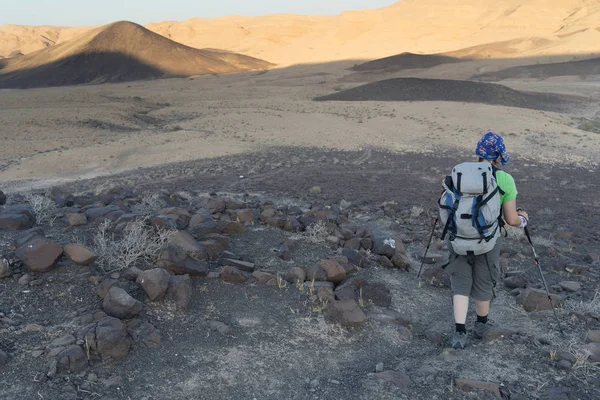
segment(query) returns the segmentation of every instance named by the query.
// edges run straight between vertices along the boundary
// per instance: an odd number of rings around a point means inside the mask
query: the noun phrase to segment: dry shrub
[[[160,229],[156,230],[149,226],[145,220],[141,220],[128,223],[119,238],[115,233],[110,231],[110,222],[106,221],[100,225],[97,233],[94,238],[94,246],[98,259],[97,263],[103,270],[120,270],[128,268],[135,265],[140,262],[150,262],[154,261],[159,252],[165,248],[173,231],[164,230]]]
[[[32,207],[36,215],[36,224],[42,224],[46,222],[51,222],[55,216],[58,209],[54,201],[44,196],[35,194],[29,194],[25,196],[26,200]]]
[[[329,235],[325,223],[322,221],[318,221],[318,222],[310,224],[306,229],[303,236],[311,243],[322,243],[326,240]]]

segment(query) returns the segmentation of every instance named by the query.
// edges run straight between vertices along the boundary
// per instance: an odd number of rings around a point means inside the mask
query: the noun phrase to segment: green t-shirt
[[[518,192],[515,183],[514,178],[509,174],[501,170],[497,170],[496,175],[496,179],[498,186],[505,192],[501,197],[501,204],[503,204],[516,199]]]

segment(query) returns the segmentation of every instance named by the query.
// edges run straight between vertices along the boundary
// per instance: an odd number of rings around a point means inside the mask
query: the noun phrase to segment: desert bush
[[[590,315],[595,314],[600,314],[600,289],[597,289],[593,298],[589,301],[567,301],[565,305],[566,309],[572,312],[576,312],[585,314]]]
[[[162,230],[156,230],[149,226],[145,220],[140,220],[127,224],[119,238],[110,229],[110,222],[106,221],[100,225],[97,233],[94,238],[94,246],[98,259],[97,263],[104,271],[120,270],[128,268],[144,261],[149,262],[153,261],[160,251],[166,247],[169,239],[174,231]]]
[[[136,204],[131,207],[133,211],[144,213],[148,213],[157,214],[168,205],[166,203],[158,194],[154,193],[143,196],[140,203]]]
[[[29,194],[25,196],[27,201],[31,206],[36,214],[36,223],[41,224],[47,222],[51,222],[55,216],[58,208],[54,202],[50,199],[44,196],[35,194]]]
[[[310,224],[306,229],[303,236],[311,243],[322,243],[326,240],[329,235],[325,223],[322,221],[318,221],[318,222]]]

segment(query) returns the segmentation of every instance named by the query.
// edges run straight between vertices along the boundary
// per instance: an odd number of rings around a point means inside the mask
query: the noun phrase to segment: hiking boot
[[[476,338],[479,339],[483,339],[486,335],[487,334],[494,329],[494,325],[488,321],[487,323],[477,322],[475,324],[473,333]]]
[[[452,337],[451,341],[451,345],[453,349],[463,349],[467,346],[468,342],[467,332],[455,332]]]

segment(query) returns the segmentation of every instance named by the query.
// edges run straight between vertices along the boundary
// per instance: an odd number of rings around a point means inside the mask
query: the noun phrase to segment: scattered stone
[[[291,259],[291,253],[289,247],[284,244],[282,244],[279,249],[278,254],[279,258],[280,258],[285,261],[290,261]]]
[[[580,350],[586,353],[589,353],[589,361],[590,361],[595,363],[600,362],[600,343],[592,342],[594,343],[589,343],[581,347]]]
[[[367,283],[359,289],[359,297],[362,296],[363,300],[367,302],[370,302],[377,306],[387,308],[391,306],[392,297],[390,291],[384,284],[378,283]]]
[[[424,281],[433,286],[438,287],[446,287],[451,288],[450,276],[439,266],[434,266],[424,270],[422,275]]]
[[[410,260],[406,254],[399,252],[397,252],[391,260],[392,263],[394,267],[402,270],[409,271],[411,267],[411,265]]]
[[[244,223],[249,223],[254,222],[254,211],[251,209],[246,208],[244,209],[240,209],[235,211],[235,219],[237,222]]]
[[[47,272],[55,266],[63,252],[62,246],[49,239],[43,238],[34,238],[16,250],[16,255],[32,272]]]
[[[361,239],[356,237],[345,241],[344,246],[344,248],[350,248],[348,249],[358,250],[361,248],[361,244],[360,243]]]
[[[130,337],[127,331],[126,325],[119,319],[107,316],[98,321],[79,330],[77,334],[77,338],[84,341],[91,352],[99,355],[103,358],[122,359],[128,355],[130,348]]]
[[[161,341],[161,336],[157,329],[151,324],[147,322],[144,322],[138,319],[134,319],[127,322],[127,331],[134,341],[139,342],[145,347],[151,349],[158,347]]]
[[[369,313],[369,317],[371,320],[386,324],[392,324],[397,326],[401,326],[410,327],[412,323],[411,318],[406,314],[402,314],[396,311],[390,309],[384,308],[385,309],[375,310]]]
[[[372,374],[371,376],[379,381],[384,382],[388,382],[392,384],[401,389],[405,390],[409,388],[412,383],[410,377],[406,373],[389,370],[378,373]]]
[[[235,267],[236,268],[241,271],[252,273],[255,269],[255,264],[253,263],[240,260],[231,259],[227,258],[224,258],[219,261],[220,266],[221,265],[226,266],[226,265]]]
[[[507,288],[512,289],[524,288],[527,286],[527,282],[526,278],[524,274],[516,274],[518,275],[513,275],[508,277],[504,279],[504,283]]]
[[[230,240],[227,236],[220,235],[216,234],[212,234],[205,237],[200,243],[205,247],[209,260],[214,260],[218,258],[223,252],[229,248]]]
[[[205,247],[199,242],[191,235],[187,232],[183,231],[177,231],[169,237],[168,241],[172,245],[180,248],[184,250],[188,255],[197,260],[203,260],[207,259],[207,255]]]
[[[232,336],[233,332],[233,330],[229,326],[222,322],[218,321],[209,320],[208,322],[207,320],[208,327],[212,330],[217,331],[223,335],[224,336]]]
[[[87,366],[87,358],[82,346],[73,344],[67,347],[63,350],[56,356],[57,364],[57,372],[60,373],[64,372],[77,373],[82,372]]]
[[[40,227],[35,227],[19,233],[12,237],[12,243],[15,248],[18,248],[35,238],[36,239],[44,239],[45,235],[44,230]]]
[[[394,239],[387,237],[377,237],[373,239],[373,252],[378,255],[387,256],[390,260],[395,255],[396,251],[396,243]]]
[[[138,277],[142,272],[143,271],[138,268],[134,266],[128,268],[121,272],[124,279],[126,279],[130,281],[136,281]]]
[[[48,347],[50,348],[65,347],[76,343],[76,338],[72,335],[65,335],[54,340],[50,343]]]
[[[29,274],[25,274],[19,278],[18,283],[20,285],[25,286],[29,284],[31,280],[31,278]]]
[[[555,307],[560,305],[560,300],[555,294],[551,294],[552,299],[552,303],[549,300],[547,295],[545,291],[536,289],[528,288],[521,294],[521,298],[519,300],[522,304],[525,311],[530,312],[535,311],[548,310],[552,309],[552,305],[553,303]]]
[[[318,265],[315,264],[310,266],[305,269],[306,275],[306,280],[309,281],[327,281],[328,277],[326,271]]]
[[[141,285],[150,300],[154,301],[162,299],[168,288],[171,275],[163,268],[156,268],[151,270],[143,271],[137,278],[136,282]]]
[[[109,388],[118,387],[116,388],[123,386],[123,378],[117,375],[114,375],[106,379],[102,380],[102,384],[103,384],[105,388]]]
[[[44,327],[40,325],[36,324],[27,324],[23,329],[24,332],[42,332],[44,331]]]
[[[0,350],[0,370],[2,370],[4,366],[8,363],[8,356],[4,351]]]
[[[413,335],[410,329],[404,326],[400,325],[398,326],[397,327],[397,331],[399,335],[399,339],[403,341],[410,341],[413,339]]]
[[[347,300],[343,301],[334,301],[328,304],[324,311],[325,318],[330,322],[337,323],[346,327],[360,327],[367,321],[367,317],[361,309],[356,301],[352,300]]]
[[[7,200],[7,198],[4,192],[0,190],[0,206],[5,205]]]
[[[518,334],[519,330],[506,327],[494,326],[484,334],[482,340],[485,342],[489,342],[498,339],[508,338],[509,337]]]
[[[359,267],[363,267],[367,262],[366,258],[363,254],[358,251],[351,249],[347,248],[343,248],[341,251],[341,255],[347,258],[350,263]]]
[[[555,235],[556,239],[565,241],[569,241],[573,239],[574,234],[573,232],[563,231],[557,231]]]
[[[8,277],[12,275],[12,270],[8,261],[9,260],[4,259],[0,259],[0,279]]]
[[[292,283],[300,282],[304,282],[306,279],[306,274],[305,270],[299,267],[294,267],[287,271],[287,272],[285,276],[285,280]]]
[[[500,385],[498,384],[472,380],[462,379],[455,379],[455,385],[457,389],[469,392],[477,390],[481,390],[491,392],[494,396],[498,398],[502,398],[500,391]]]
[[[573,281],[561,281],[563,282],[559,282],[559,285],[564,291],[569,292],[577,292],[581,290],[581,285],[579,282]]]
[[[317,290],[317,299],[321,301],[323,304],[335,301],[335,297],[334,295],[333,288],[329,287],[318,287]]]
[[[0,213],[0,230],[22,230],[32,228],[33,224],[31,220],[27,215],[16,213],[12,214],[5,211]]]
[[[586,338],[586,342],[589,343],[600,343],[600,330],[591,330],[587,333]]]
[[[383,362],[381,362],[377,364],[375,368],[375,372],[378,373],[383,372],[384,370],[384,366]]]
[[[167,208],[160,211],[160,215],[167,216],[171,218],[175,223],[176,229],[181,230],[187,228],[191,219],[191,216],[188,210],[182,208],[173,207]]]
[[[442,344],[446,342],[445,333],[442,329],[440,329],[436,327],[435,328],[431,328],[426,331],[425,332],[425,336],[427,340],[435,344]]]
[[[276,276],[270,273],[261,271],[255,271],[251,274],[256,280],[257,282],[261,284],[265,284],[273,286],[277,286],[278,285],[278,281]]]
[[[168,288],[166,293],[168,298],[174,301],[179,309],[184,310],[188,309],[192,294],[192,289],[191,280],[189,275],[171,275],[169,279]]]
[[[556,366],[559,370],[563,370],[568,371],[572,369],[572,363],[566,360],[561,360],[557,362]]]
[[[169,247],[160,253],[157,263],[158,267],[165,269],[177,275],[189,275],[192,277],[207,277],[209,270],[208,262],[195,260],[191,257],[182,249],[174,247]]]
[[[391,260],[386,256],[380,256],[379,261],[379,262],[383,267],[392,269],[394,266]]]
[[[336,299],[342,301],[347,300],[351,300],[358,301],[359,299],[359,295],[355,287],[353,286],[345,286],[345,287],[338,289],[336,289],[334,294],[335,294]]]
[[[120,216],[124,214],[118,206],[114,205],[108,205],[110,206],[97,207],[93,207],[86,210],[84,212],[88,220],[94,220],[102,218],[113,212],[120,212]],[[116,216],[115,220],[119,218]]]
[[[110,316],[118,318],[130,318],[136,316],[142,310],[142,303],[132,297],[123,289],[115,286],[112,286],[109,290],[103,301],[103,307],[105,312]]]
[[[84,246],[77,244],[68,244],[64,246],[64,251],[67,256],[75,263],[83,266],[87,266],[93,263],[97,259],[97,255],[93,253],[90,249]]]
[[[70,214],[66,214],[65,218],[67,222],[70,226],[82,226],[87,224],[88,222],[87,217],[85,214],[81,213],[68,213]]]
[[[105,298],[105,297],[110,289],[112,287],[117,284],[118,284],[118,280],[110,278],[106,278],[100,283],[96,289],[96,294],[101,298]]]
[[[245,282],[248,278],[240,271],[236,268],[231,266],[223,266],[221,273],[221,278],[224,282],[235,283],[241,283]]]
[[[361,238],[360,243],[361,248],[365,250],[372,250],[373,246],[373,243],[371,238]]]
[[[338,284],[342,282],[346,277],[346,271],[336,260],[332,259],[333,260],[321,261],[317,264],[325,271],[327,276],[327,280],[334,283],[334,284]]]

